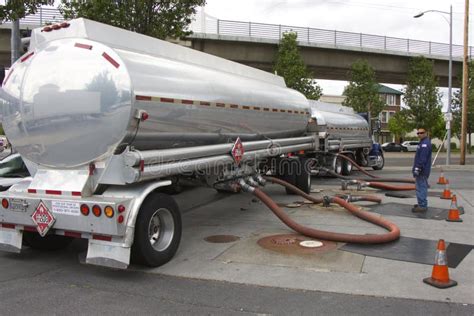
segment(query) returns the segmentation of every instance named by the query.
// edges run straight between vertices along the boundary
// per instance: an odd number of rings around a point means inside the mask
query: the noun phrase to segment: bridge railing
[[[285,32],[296,32],[301,45],[310,44],[326,45],[330,46],[339,47],[343,46],[348,47],[364,49],[370,49],[411,54],[415,54],[432,55],[449,57],[449,44],[427,41],[400,38],[342,31],[305,27],[249,22],[215,19],[206,19],[206,25],[204,30],[200,29],[198,22],[191,30],[197,33],[204,33],[233,36],[280,40]],[[53,23],[63,21],[64,19],[59,10],[54,8],[39,8],[38,12],[33,15],[29,15],[20,21],[21,25],[41,26],[48,23]],[[452,52],[453,58],[462,58],[463,54],[463,45],[452,45]],[[473,50],[472,45],[469,49],[469,55],[472,56]]]
[[[351,32],[304,27],[237,21],[217,19],[215,27],[211,25],[207,22],[205,33],[214,33],[218,35],[236,36],[280,40],[285,32],[293,32],[297,33],[299,44],[315,44],[335,46],[335,47],[342,46],[364,49],[372,49],[395,52],[430,55],[444,56],[449,57],[449,44],[436,42],[409,39],[368,34]],[[453,58],[462,58],[463,54],[463,45],[452,45],[452,52]],[[469,46],[469,52],[471,56],[473,48]]]

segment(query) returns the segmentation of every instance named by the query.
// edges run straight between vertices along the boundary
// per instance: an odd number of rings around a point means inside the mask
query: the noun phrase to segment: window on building
[[[386,97],[386,104],[389,105],[395,105],[396,103],[396,95],[392,94],[387,94]]]
[[[386,111],[382,111],[379,116],[379,118],[382,124],[383,123],[388,123],[388,112]]]

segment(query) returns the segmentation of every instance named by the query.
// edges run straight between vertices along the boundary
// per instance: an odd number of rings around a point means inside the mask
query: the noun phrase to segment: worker
[[[417,136],[419,137],[420,141],[417,148],[413,166],[412,171],[413,175],[415,179],[416,187],[416,195],[418,204],[415,205],[412,210],[414,212],[426,212],[428,208],[427,194],[428,192],[428,179],[430,174],[431,168],[432,148],[430,140],[427,134],[427,130],[424,128],[417,128]]]

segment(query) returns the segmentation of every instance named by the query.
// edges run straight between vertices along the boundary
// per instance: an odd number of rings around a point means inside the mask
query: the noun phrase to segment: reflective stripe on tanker
[[[161,102],[162,103],[171,103],[179,105],[190,105],[203,106],[217,108],[248,110],[263,112],[273,112],[293,114],[304,115],[309,115],[309,112],[293,110],[271,108],[267,107],[257,106],[251,106],[232,104],[227,103],[211,102],[201,101],[182,99],[170,98],[136,95],[135,99],[138,101]]]

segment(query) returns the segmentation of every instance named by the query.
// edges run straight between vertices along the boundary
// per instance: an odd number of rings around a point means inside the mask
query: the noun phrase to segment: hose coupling
[[[363,189],[365,187],[367,187],[371,184],[368,182],[358,182],[357,185],[357,190],[359,191]]]
[[[242,190],[242,191],[252,193],[255,191],[255,188],[247,183],[246,183],[244,179],[240,179],[238,182]]]
[[[351,194],[340,194],[336,195],[336,196],[346,201],[347,202],[351,202],[353,197],[352,198]]]
[[[260,184],[251,177],[248,177],[247,180],[248,184],[252,186],[253,187],[258,187]]]
[[[253,179],[257,181],[261,186],[265,186],[267,182],[260,174],[255,174],[253,177]]]
[[[322,205],[325,207],[329,207],[331,203],[331,197],[329,196],[325,196],[323,197],[323,201]]]
[[[357,180],[342,180],[341,183],[341,188],[342,190],[346,190],[348,189],[350,185],[355,185],[359,183]]]

